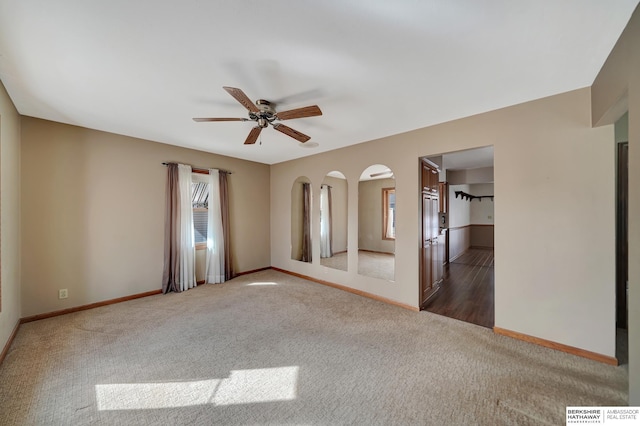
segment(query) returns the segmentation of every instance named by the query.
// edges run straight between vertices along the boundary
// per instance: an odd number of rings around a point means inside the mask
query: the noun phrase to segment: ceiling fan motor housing
[[[257,121],[258,125],[262,128],[267,128],[268,124],[272,122],[276,119],[274,106],[276,106],[269,101],[262,99],[258,99],[255,103],[260,111],[256,113],[250,113],[249,115],[252,120]]]
[[[257,99],[256,104],[262,113],[273,115],[275,115],[275,104],[263,99]]]

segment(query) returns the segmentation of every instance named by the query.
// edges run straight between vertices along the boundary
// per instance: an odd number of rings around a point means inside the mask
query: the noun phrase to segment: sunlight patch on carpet
[[[279,285],[275,282],[255,282],[247,284],[247,286],[275,286]]]
[[[184,407],[209,404],[219,406],[295,400],[297,396],[297,383],[299,367],[295,366],[286,367],[243,370],[232,370],[228,378],[178,382],[117,384],[99,384],[95,386],[98,410],[102,411],[113,410],[130,410]]]

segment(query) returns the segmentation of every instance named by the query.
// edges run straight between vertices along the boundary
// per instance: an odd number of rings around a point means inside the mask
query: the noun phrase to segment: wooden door
[[[440,280],[441,274],[439,274],[442,269],[442,264],[439,253],[440,249],[439,232],[439,199],[432,197],[430,203],[431,211],[429,217],[430,222],[431,254],[432,263],[431,274],[431,287],[434,289]]]
[[[431,247],[431,238],[430,215],[426,212],[430,212],[432,200],[429,193],[422,193],[422,237],[421,260],[421,281],[420,279],[421,289],[420,302],[422,303],[427,300],[433,291],[433,283],[431,279],[431,270],[433,266],[433,251]]]
[[[439,236],[439,210],[440,206],[439,197],[439,183],[437,168],[423,160],[421,163],[421,200],[422,230],[420,288],[420,303],[422,304],[438,290],[440,282],[442,278],[442,263],[441,248],[443,243]]]

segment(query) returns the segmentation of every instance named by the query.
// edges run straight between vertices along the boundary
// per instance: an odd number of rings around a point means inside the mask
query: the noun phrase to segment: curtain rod
[[[192,166],[192,171],[196,172],[205,172],[208,174],[209,169],[208,168],[204,168]],[[222,169],[217,169],[219,172],[229,174],[234,174],[230,171],[229,171]],[[170,163],[168,162],[163,162],[162,165],[166,166]]]

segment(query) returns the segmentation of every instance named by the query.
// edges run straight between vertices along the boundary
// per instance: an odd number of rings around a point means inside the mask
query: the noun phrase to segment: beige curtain
[[[180,262],[180,241],[181,237],[180,232],[180,197],[178,179],[178,165],[175,163],[168,163],[168,169],[166,191],[165,222],[165,230],[164,265],[162,284],[162,292],[167,293],[171,291],[179,292]]]
[[[224,244],[224,251],[225,255],[224,264],[224,271],[225,281],[234,278],[233,261],[231,253],[230,221],[229,206],[228,173],[224,171],[219,171],[220,193],[220,198],[222,221]]]
[[[302,256],[301,261],[311,263],[312,261],[311,232],[311,187],[309,183],[303,183],[303,215]]]

